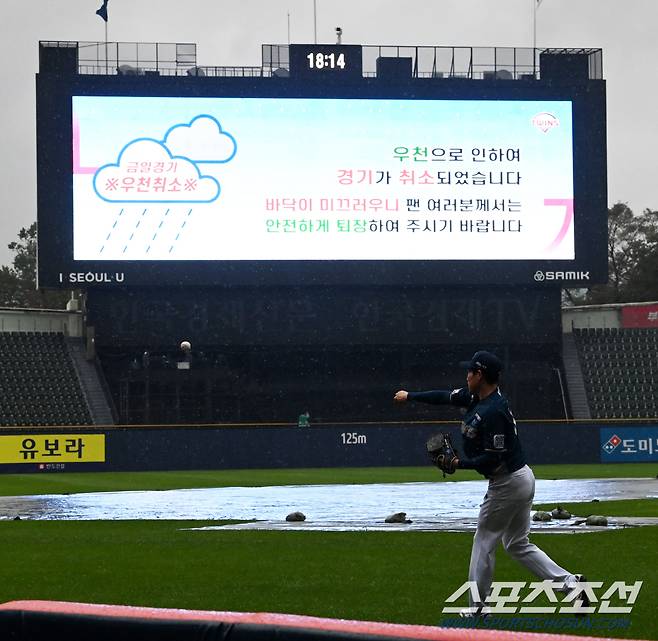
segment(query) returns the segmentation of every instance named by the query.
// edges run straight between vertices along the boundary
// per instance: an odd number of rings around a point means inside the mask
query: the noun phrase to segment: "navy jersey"
[[[517,471],[527,463],[517,433],[516,421],[509,407],[507,399],[497,389],[482,401],[465,387],[451,391],[409,392],[408,400],[437,404],[450,404],[467,409],[461,425],[463,456],[459,456],[459,469],[474,469],[487,478],[502,473]]]

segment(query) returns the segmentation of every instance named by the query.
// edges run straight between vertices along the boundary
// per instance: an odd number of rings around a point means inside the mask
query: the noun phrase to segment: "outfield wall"
[[[155,426],[94,429],[84,428],[5,428],[0,433],[0,472],[184,470],[193,469],[251,469],[326,467],[418,466],[428,464],[424,443],[429,436],[440,429],[451,433],[457,445],[461,442],[458,424],[414,423],[394,424],[350,423],[335,425],[319,425],[303,428],[287,425],[180,426],[163,427]],[[519,423],[519,432],[530,464],[630,462],[658,462],[658,421],[645,421],[568,423],[564,422],[542,423],[535,422]]]

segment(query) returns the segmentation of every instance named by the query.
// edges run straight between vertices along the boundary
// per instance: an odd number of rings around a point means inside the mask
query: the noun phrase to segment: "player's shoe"
[[[483,606],[479,606],[477,607],[470,607],[462,609],[459,613],[459,617],[465,619],[470,619],[474,621],[483,620],[489,616],[489,612],[483,612]]]
[[[584,590],[579,593],[577,597],[573,603],[573,607],[583,608],[581,609],[589,608],[591,603],[589,598]],[[580,574],[576,574],[575,577],[577,583],[586,583],[587,579],[584,575]],[[582,611],[584,612],[576,612],[574,616],[587,616],[591,613]],[[572,590],[574,589],[572,586]]]

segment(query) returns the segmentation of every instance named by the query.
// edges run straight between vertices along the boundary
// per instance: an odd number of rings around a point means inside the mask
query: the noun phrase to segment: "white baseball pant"
[[[559,582],[570,588],[577,580],[575,576],[555,563],[548,555],[535,545],[529,542],[530,516],[535,490],[535,476],[527,465],[517,471],[491,479],[480,510],[477,529],[474,537],[469,570],[469,581],[476,583],[481,600],[484,601],[490,592],[494,571],[496,546],[501,541],[506,552],[542,580],[550,580]],[[475,603],[471,595],[471,608],[477,608],[484,603]]]

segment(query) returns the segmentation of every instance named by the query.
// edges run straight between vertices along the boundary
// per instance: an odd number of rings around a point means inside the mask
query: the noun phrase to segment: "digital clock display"
[[[333,52],[329,54],[317,53],[310,52],[306,57],[308,60],[309,69],[323,69],[326,67],[332,69],[337,67],[344,70],[346,65],[345,58],[345,54],[341,53],[337,54]]]
[[[355,45],[290,45],[289,49],[290,59],[290,72],[292,77],[305,79],[334,77],[344,79],[349,78],[360,79],[362,75],[362,47]]]

